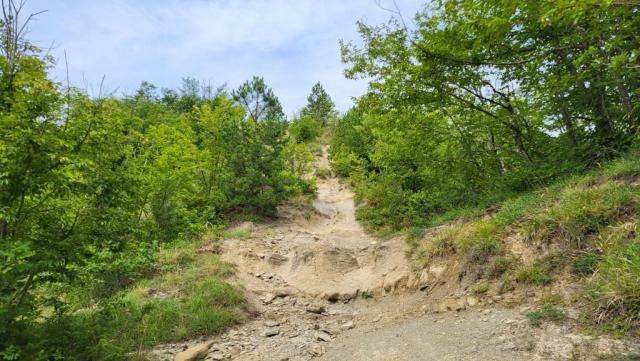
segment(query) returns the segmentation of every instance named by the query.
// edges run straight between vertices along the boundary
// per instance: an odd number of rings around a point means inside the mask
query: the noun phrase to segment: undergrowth
[[[640,241],[637,235],[640,212],[640,159],[629,155],[588,174],[572,177],[538,190],[517,196],[482,211],[475,209],[460,210],[457,214],[463,216],[455,221],[447,215],[439,218],[448,224],[425,230],[421,228],[409,229],[408,240],[415,258],[424,266],[434,259],[455,255],[463,258],[467,264],[482,270],[479,274],[487,280],[497,280],[499,293],[508,292],[516,288],[518,284],[536,287],[546,287],[568,274],[573,274],[584,286],[585,312],[590,324],[607,332],[625,333],[640,327]],[[512,237],[542,256],[525,262],[510,254],[507,246]],[[544,320],[560,320],[560,314],[553,305],[547,305],[529,316],[533,323]]]
[[[251,235],[246,229],[213,233],[200,242],[182,241],[163,248],[159,251],[155,274],[141,280],[111,297],[94,302],[89,288],[66,294],[72,311],[44,320],[38,328],[34,328],[30,346],[36,354],[38,349],[54,350],[61,360],[143,360],[148,349],[157,344],[182,341],[221,332],[241,319],[240,307],[245,302],[242,294],[224,280],[235,272],[233,267],[219,258],[217,244],[220,238],[246,238]],[[55,334],[55,338],[43,336]]]

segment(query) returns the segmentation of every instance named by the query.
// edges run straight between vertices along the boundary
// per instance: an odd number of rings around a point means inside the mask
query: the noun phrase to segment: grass
[[[559,322],[565,319],[565,315],[562,310],[551,305],[544,305],[541,309],[537,310],[527,313],[526,317],[532,325],[537,327],[541,326],[542,322],[544,321]]]
[[[58,335],[54,341],[49,337],[39,337],[43,342],[55,342],[55,345],[47,345],[48,349],[60,347],[60,354],[69,360],[143,360],[145,351],[156,344],[182,341],[221,332],[242,319],[240,309],[244,303],[243,295],[224,280],[234,273],[234,268],[206,247],[217,240],[206,239],[198,242],[183,241],[163,248],[159,253],[157,271],[154,276],[142,280],[118,294],[91,307],[80,308],[64,317],[54,318],[44,323],[41,332]],[[225,237],[242,238],[247,236],[247,230],[221,232]]]
[[[580,253],[573,261],[572,268],[572,272],[578,275],[589,275],[594,273],[597,269],[600,261],[602,257],[594,251],[589,250]]]
[[[487,293],[489,291],[490,287],[489,283],[485,282],[480,282],[470,287],[470,292],[475,295],[479,295]]]
[[[536,285],[547,285],[554,281],[553,272],[563,266],[565,259],[563,255],[559,253],[552,253],[535,261],[530,265],[522,266],[517,273],[516,278],[518,282]]]
[[[627,244],[622,244],[608,251],[600,262],[597,274],[587,282],[586,289],[587,296],[590,301],[592,310],[594,316],[593,320],[595,324],[614,329],[624,333],[625,331],[640,326],[640,278],[640,240],[636,237]]]
[[[327,179],[331,177],[332,173],[330,169],[325,167],[319,167],[315,172],[315,176],[320,179]]]
[[[492,259],[489,263],[487,268],[485,271],[486,275],[491,278],[497,278],[508,272],[509,270],[514,269],[519,262],[519,260],[512,256],[497,256]]]
[[[458,255],[470,266],[483,268],[482,276],[489,280],[496,280],[498,293],[508,292],[521,285],[548,286],[566,274],[562,272],[566,267],[584,286],[584,295],[587,302],[585,316],[591,323],[605,332],[622,334],[640,328],[640,247],[638,223],[640,212],[640,159],[634,155],[612,162],[597,170],[578,176],[573,176],[543,188],[513,197],[488,209],[468,208],[452,211],[431,220],[430,226],[439,226],[426,231],[421,228],[407,229],[407,239],[417,260],[425,266],[434,258]],[[525,245],[538,252],[548,254],[528,264],[509,254],[506,245],[511,234],[523,235]],[[530,316],[535,320],[554,320],[561,317],[555,306],[548,304]],[[484,284],[479,282],[475,287],[482,291]]]

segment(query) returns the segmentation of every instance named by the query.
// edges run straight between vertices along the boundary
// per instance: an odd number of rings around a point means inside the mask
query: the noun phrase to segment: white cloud
[[[344,80],[342,73],[344,67],[339,58],[338,39],[357,39],[355,21],[362,19],[371,23],[380,23],[391,15],[377,6],[374,0],[314,0],[234,0],[130,0],[83,1],[79,0],[30,0],[27,5],[33,10],[48,9],[32,27],[31,38],[44,46],[55,40],[58,45],[51,53],[61,59],[64,49],[68,54],[73,83],[82,86],[84,76],[93,84],[98,83],[103,74],[107,77],[107,87],[133,91],[143,79],[164,87],[178,87],[183,76],[213,81],[216,85],[227,81],[233,88],[252,75],[262,75],[273,88],[289,114],[304,105],[307,94],[315,81],[322,81],[342,111],[350,105],[350,97],[361,94],[367,86],[363,82]],[[424,1],[417,0],[397,0],[406,17],[411,17]],[[60,61],[54,75],[59,81],[64,77],[63,61]]]

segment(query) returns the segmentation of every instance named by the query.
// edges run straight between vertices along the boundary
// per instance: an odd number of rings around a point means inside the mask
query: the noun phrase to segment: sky
[[[343,74],[345,65],[340,62],[339,39],[358,42],[356,21],[361,20],[368,24],[377,24],[387,21],[393,14],[382,9],[375,0],[69,0],[27,0],[26,12],[45,10],[30,26],[28,38],[43,48],[48,48],[57,62],[50,75],[57,81],[64,82],[66,77],[64,55],[66,51],[71,83],[97,95],[101,79],[105,75],[104,90],[118,94],[132,94],[144,80],[163,88],[178,88],[183,77],[189,76],[217,87],[226,83],[231,90],[254,75],[263,76],[279,98],[286,113],[291,115],[305,105],[307,96],[313,84],[318,81],[324,85],[340,111],[345,111],[352,103],[352,97],[363,94],[367,87],[366,80],[346,80]],[[395,0],[406,21],[422,8],[425,0]],[[380,0],[382,7],[393,7],[393,0]]]

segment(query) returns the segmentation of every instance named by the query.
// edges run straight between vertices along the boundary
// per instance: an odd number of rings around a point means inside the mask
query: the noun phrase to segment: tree
[[[276,97],[271,88],[266,85],[262,77],[254,76],[251,80],[244,83],[237,89],[232,92],[233,99],[245,109],[247,116],[255,122],[259,122],[267,119],[274,120],[284,120],[284,114],[279,99]]]
[[[303,109],[301,113],[302,116],[308,116],[320,123],[324,128],[331,118],[336,116],[335,104],[334,104],[329,95],[321,84],[318,82],[312,87],[310,95],[307,98],[308,103]]]
[[[375,26],[358,23],[363,46],[342,43],[342,55],[348,78],[370,78],[368,93],[357,100],[358,119],[350,115],[339,119],[331,151],[333,164],[344,174],[355,173],[356,194],[368,204],[360,212],[374,222],[411,225],[427,222],[431,215],[462,206],[485,204],[512,192],[527,190],[570,172],[578,171],[625,151],[637,134],[640,80],[635,53],[639,42],[631,29],[638,28],[638,2],[566,1],[532,1],[447,0],[429,3],[417,16],[414,30],[407,28],[402,19]],[[356,140],[367,139],[370,145],[364,153]],[[357,119],[357,127],[347,127]]]

